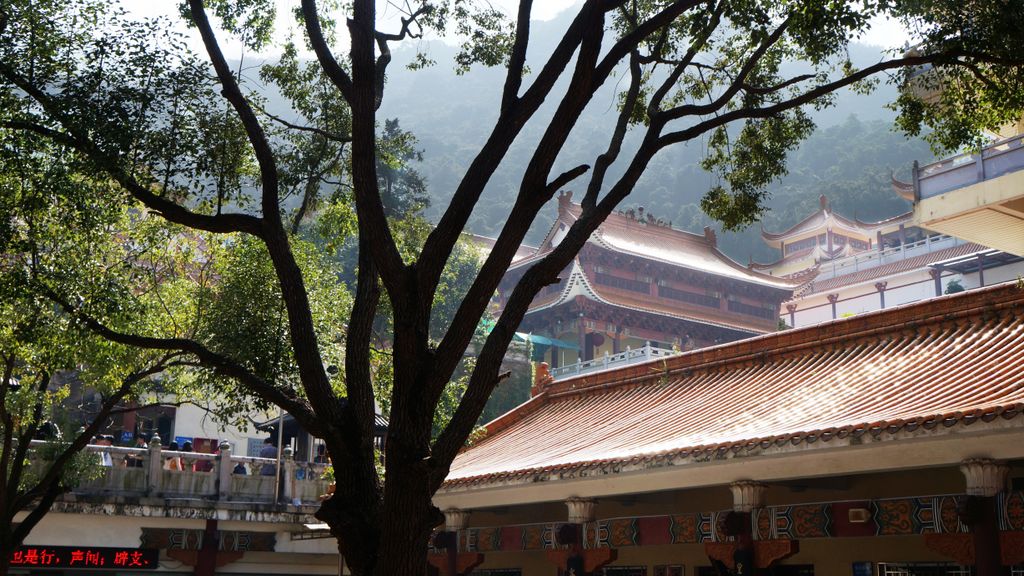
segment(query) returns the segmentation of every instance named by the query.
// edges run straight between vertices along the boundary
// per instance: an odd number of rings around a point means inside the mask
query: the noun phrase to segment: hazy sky
[[[902,46],[906,42],[907,34],[898,23],[877,18],[870,31],[860,40],[864,43],[889,48]],[[176,8],[178,0],[121,0],[121,4],[133,13],[143,17],[166,16],[179,21]],[[534,3],[534,19],[550,20],[563,11],[580,3],[580,0],[544,0]],[[289,14],[291,6],[295,4],[297,0],[276,0],[281,21],[278,32],[281,37],[286,37],[290,29],[294,27]],[[230,57],[238,57],[241,52],[240,44],[222,36],[221,42],[225,52]],[[504,9],[508,14],[514,14],[519,0],[490,0],[491,4]],[[385,16],[392,15],[396,19],[401,14],[387,2],[380,2],[380,13]],[[194,48],[201,51],[202,47],[196,34],[191,34],[194,39]]]

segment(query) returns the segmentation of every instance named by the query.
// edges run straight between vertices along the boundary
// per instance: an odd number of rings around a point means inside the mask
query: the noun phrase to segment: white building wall
[[[934,297],[935,291],[934,282],[926,268],[904,274],[871,280],[860,284],[845,286],[828,293],[818,293],[794,302],[798,307],[795,314],[796,328],[833,320],[831,305],[827,294],[832,293],[839,296],[836,306],[836,319],[856,315],[881,309],[881,300],[875,283],[883,281],[887,283],[885,294],[885,307],[889,308]],[[959,274],[942,277],[943,287],[951,280],[960,278]],[[783,307],[784,313],[781,317],[787,324],[791,324],[790,314]]]
[[[985,285],[989,286],[994,284],[1012,281],[1016,281],[1024,276],[1024,261],[991,269],[986,269],[984,272]],[[963,284],[965,288],[971,289],[980,287],[980,276],[978,272],[963,275]]]
[[[258,456],[258,454],[250,454],[248,448],[250,438],[261,443],[266,434],[258,431],[252,425],[242,428],[231,425],[225,425],[218,421],[212,414],[197,406],[189,404],[185,404],[178,408],[176,413],[172,438],[162,439],[165,445],[176,438],[212,438],[220,440],[227,440],[232,446],[233,454],[244,456]],[[260,414],[251,418],[257,421],[265,421],[275,417],[270,415]]]

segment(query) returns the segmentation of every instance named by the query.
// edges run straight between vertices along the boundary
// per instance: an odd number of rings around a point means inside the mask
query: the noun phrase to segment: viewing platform
[[[310,515],[319,505],[320,497],[328,492],[330,481],[322,479],[326,465],[295,461],[290,447],[284,449],[278,478],[276,459],[232,455],[230,443],[222,443],[217,454],[163,450],[158,437],[154,437],[148,448],[129,448],[88,445],[83,453],[95,456],[98,462],[107,461],[113,465],[97,465],[87,479],[79,481],[54,507],[59,509],[87,505],[110,505],[137,508],[136,512],[127,515],[150,515],[139,508],[163,507],[162,516],[196,515],[196,509],[217,510],[216,516],[225,519],[277,521],[294,521],[293,515]],[[170,459],[180,459],[181,470],[166,468]],[[276,471],[268,475],[260,474],[265,468]],[[33,445],[44,445],[44,441],[33,441]],[[35,466],[42,467],[42,461],[36,461]]]
[[[625,351],[613,354],[606,353],[600,357],[550,369],[551,376],[556,380],[612,369],[620,368],[629,364],[646,362],[652,359],[673,356],[679,354],[678,350],[655,347],[648,342],[643,347],[635,349],[627,347]]]
[[[910,242],[876,251],[870,251],[822,263],[814,281],[824,280],[901,261],[969,243],[967,241],[947,235],[934,235],[915,242]]]
[[[1024,134],[1018,134],[997,141],[976,152],[962,154],[923,166],[914,166],[912,183],[904,186],[913,194],[915,222],[922,227],[1024,257]]]

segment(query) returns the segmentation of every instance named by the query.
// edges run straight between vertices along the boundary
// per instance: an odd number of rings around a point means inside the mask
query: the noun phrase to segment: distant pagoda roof
[[[912,202],[915,200],[914,186],[913,183],[908,183],[898,180],[892,173],[890,176],[892,187],[895,193],[905,200]]]
[[[737,331],[748,335],[761,334],[767,332],[763,322],[759,323],[737,314],[724,314],[717,309],[700,310],[698,306],[682,308],[679,304],[674,306],[659,302],[658,299],[647,297],[624,290],[597,284],[590,281],[578,259],[574,259],[565,284],[560,291],[534,300],[529,307],[527,314],[540,313],[571,302],[580,297],[616,308],[620,308]]]
[[[465,237],[481,251],[486,256],[492,251],[496,242],[496,238],[466,232]],[[513,262],[522,259],[536,252],[538,247],[522,244],[518,248],[513,258]]]
[[[772,232],[762,229],[762,237],[767,244],[775,248],[781,248],[781,244],[787,240],[815,230],[841,229],[851,232],[868,236],[880,229],[910,220],[912,212],[903,214],[877,222],[864,221],[857,218],[851,219],[838,214],[831,210],[826,196],[822,195],[819,197],[820,209],[783,232]]]
[[[702,235],[671,228],[671,224],[655,218],[642,209],[610,214],[603,224],[588,238],[588,243],[607,250],[635,257],[759,286],[788,292],[793,290],[799,283],[757,272],[735,262],[718,249],[714,231],[708,227]],[[558,216],[544,240],[534,253],[513,262],[510,270],[520,269],[544,257],[562,240],[582,212],[582,206],[571,202],[572,192],[565,192],[560,195]]]

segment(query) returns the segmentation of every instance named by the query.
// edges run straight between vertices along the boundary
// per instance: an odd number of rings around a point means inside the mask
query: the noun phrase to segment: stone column
[[[729,486],[733,496],[733,511],[741,513],[751,513],[754,508],[760,508],[763,504],[764,494],[767,488],[765,484],[749,480],[742,480],[731,483]]]
[[[568,522],[574,524],[581,524],[595,520],[596,506],[596,502],[594,499],[571,497],[565,501],[568,511]]]
[[[830,304],[831,305],[832,319],[837,319],[837,304],[839,296],[838,294],[829,294],[827,297]]]
[[[975,553],[975,576],[997,576],[1002,573],[1000,542],[996,495],[1005,490],[1009,468],[1003,463],[991,459],[977,458],[963,461],[960,468],[965,477],[967,498],[961,508],[961,519],[970,526],[974,541]]]
[[[162,489],[163,469],[163,463],[161,439],[156,433],[151,438],[148,445],[149,453],[147,465],[147,486],[149,495],[154,496],[160,493]]]
[[[231,460],[231,456],[232,452],[230,444],[226,441],[221,441],[218,447],[219,451],[218,457],[217,468],[218,499],[226,501],[231,493],[233,466]]]
[[[790,319],[790,326],[794,328],[796,327],[795,318],[795,313],[797,309],[797,304],[790,303],[786,305],[786,310],[788,311]]]
[[[768,487],[762,483],[748,480],[732,482],[729,486],[733,496],[733,509],[728,520],[730,530],[736,541],[736,549],[733,556],[736,575],[748,575],[754,573],[755,553],[752,528],[752,511],[762,506],[765,492]]]
[[[555,535],[556,542],[561,546],[547,552],[548,560],[556,565],[564,573],[574,573],[581,576],[600,573],[601,568],[617,559],[617,550],[613,548],[585,548],[585,524],[596,520],[596,501],[588,498],[571,497],[565,501],[567,508],[567,523],[559,527]]]
[[[887,282],[875,282],[875,287],[879,294],[880,298],[880,309],[885,309],[886,306],[885,301],[885,293],[887,286]]]
[[[934,282],[935,296],[942,296],[942,282],[941,284],[942,269],[939,267],[933,267],[929,269],[929,273]]]
[[[291,446],[286,446],[283,451],[283,482],[284,498],[286,503],[294,503],[296,491],[296,465],[293,450]]]
[[[468,520],[470,515],[469,511],[456,508],[449,508],[444,511],[445,521],[445,530],[455,534],[456,544],[456,550],[461,551],[465,548],[459,537],[460,532],[466,529],[468,525]]]

